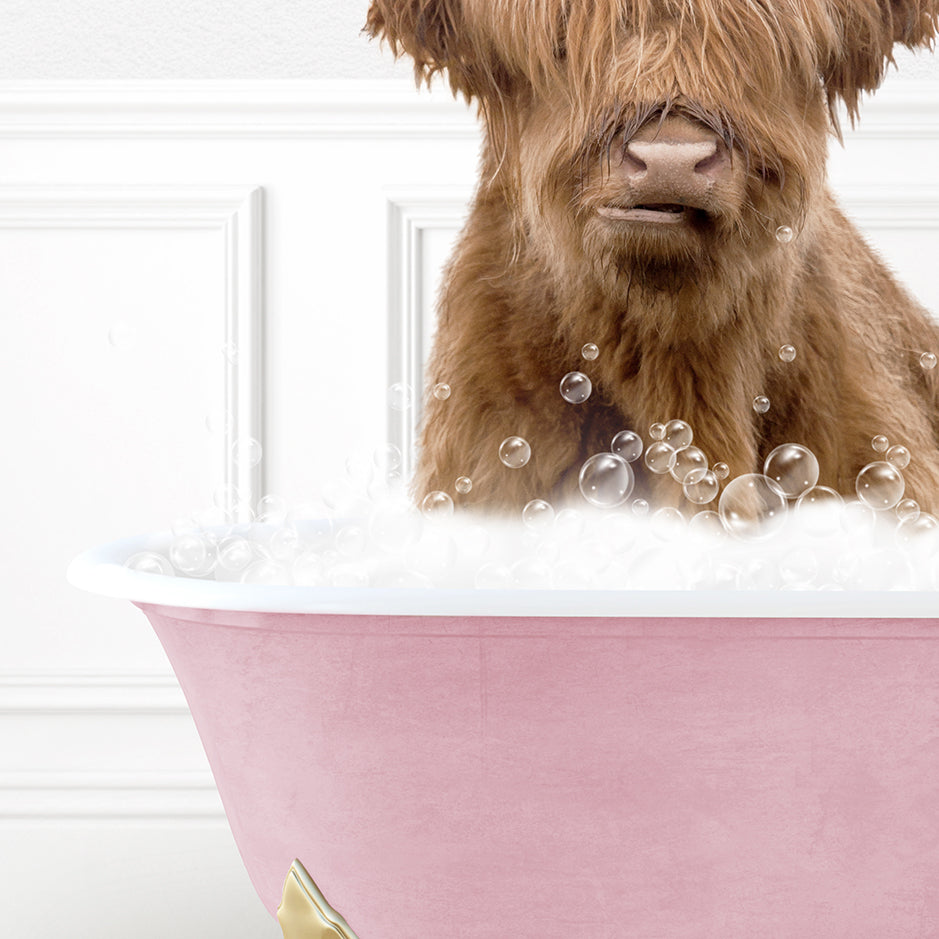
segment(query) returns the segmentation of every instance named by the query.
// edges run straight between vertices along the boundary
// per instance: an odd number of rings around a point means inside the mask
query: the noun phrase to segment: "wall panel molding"
[[[231,417],[221,437],[224,448],[221,460],[227,493],[252,492],[256,498],[263,493],[262,464],[254,466],[237,460],[233,449],[236,440],[256,439],[263,445],[263,189],[250,185],[168,186],[148,185],[126,186],[93,185],[0,186],[0,229],[108,229],[119,230],[176,229],[205,229],[217,231],[224,240],[224,264],[221,273],[225,301],[224,346],[234,351],[226,356],[224,409]],[[232,494],[229,510],[238,509]]]
[[[0,729],[21,727],[41,742],[49,764],[42,768],[7,746],[0,774],[0,823],[15,821],[38,822],[115,819],[127,821],[223,821],[224,815],[211,772],[184,768],[176,741],[180,724],[190,729],[191,720],[185,699],[174,676],[155,674],[21,673],[0,674]],[[121,741],[146,735],[147,766],[137,765],[140,753],[125,754]],[[88,771],[72,767],[70,753],[79,741],[87,761],[113,767]]]
[[[432,230],[458,231],[465,219],[472,192],[468,187],[428,187],[421,189],[388,189],[388,385],[403,384],[410,390],[411,406],[405,410],[389,410],[388,440],[401,450],[403,478],[408,478],[413,470],[413,455],[421,413],[421,400],[424,389],[424,364],[429,348],[429,316],[436,298],[425,296],[426,272],[424,268],[423,238]]]

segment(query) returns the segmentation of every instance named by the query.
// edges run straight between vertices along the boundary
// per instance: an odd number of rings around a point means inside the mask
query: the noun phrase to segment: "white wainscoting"
[[[3,475],[7,539],[0,550],[0,588],[6,605],[0,632],[0,934],[79,937],[278,936],[246,881],[182,695],[144,618],[128,604],[86,596],[65,585],[63,571],[70,557],[88,545],[159,526],[243,489],[306,499],[344,471],[345,458],[395,441],[409,458],[419,405],[404,413],[387,408],[387,388],[400,381],[420,393],[440,267],[464,219],[475,176],[478,134],[471,114],[445,92],[421,93],[395,82],[0,84],[0,308],[5,328],[1,371],[6,447]],[[862,126],[832,148],[832,178],[848,210],[923,302],[939,311],[934,259],[939,242],[939,84],[891,82],[866,108]],[[231,444],[247,436],[261,441],[265,457],[257,468],[233,461]],[[138,920],[131,892],[139,884],[159,897]],[[68,888],[48,888],[50,858],[68,867]]]

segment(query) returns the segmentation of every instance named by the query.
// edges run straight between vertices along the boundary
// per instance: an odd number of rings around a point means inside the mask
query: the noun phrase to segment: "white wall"
[[[79,594],[63,582],[68,559],[87,545],[158,526],[205,505],[218,485],[239,475],[227,449],[238,428],[263,438],[265,457],[253,485],[299,499],[342,473],[346,456],[408,434],[408,420],[386,409],[385,388],[402,377],[418,384],[437,269],[459,223],[476,165],[477,132],[465,110],[446,95],[419,96],[358,33],[365,3],[240,0],[235,16],[230,2],[84,0],[65,16],[56,0],[12,0],[4,6],[0,43],[0,275],[0,386],[4,431],[0,646],[0,935],[79,939],[278,936],[243,874],[182,697],[147,623],[130,605]],[[869,104],[860,130],[832,152],[832,176],[854,215],[923,300],[939,311],[933,259],[939,246],[939,66],[921,57]],[[207,429],[206,417],[228,407],[237,413],[230,437]],[[222,349],[234,338],[240,354],[227,358]]]

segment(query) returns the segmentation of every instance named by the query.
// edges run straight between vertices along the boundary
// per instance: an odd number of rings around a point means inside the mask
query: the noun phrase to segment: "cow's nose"
[[[617,169],[633,190],[644,199],[662,202],[691,200],[692,204],[708,193],[715,182],[728,176],[731,170],[729,152],[720,137],[709,128],[694,121],[680,117],[670,117],[663,121],[654,120],[645,125],[627,142]]]

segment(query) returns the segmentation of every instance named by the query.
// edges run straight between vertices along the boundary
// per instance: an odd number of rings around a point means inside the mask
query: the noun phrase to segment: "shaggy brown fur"
[[[444,70],[454,90],[478,102],[486,131],[479,187],[471,215],[447,274],[429,380],[453,387],[448,401],[428,400],[416,494],[438,489],[453,493],[458,504],[517,510],[534,496],[557,500],[575,489],[580,464],[628,426],[646,438],[650,423],[682,418],[709,459],[728,463],[732,476],[760,471],[767,452],[782,442],[804,443],[819,457],[822,483],[852,494],[856,473],[875,458],[870,439],[877,433],[908,447],[907,494],[935,512],[939,507],[939,369],[925,372],[918,362],[923,351],[939,352],[939,329],[894,279],[837,206],[826,183],[825,157],[840,98],[854,120],[861,94],[879,86],[894,45],[930,46],[936,30],[939,0],[372,0],[366,29],[413,58],[420,81]],[[652,197],[642,198],[644,160],[657,141],[667,148],[689,143],[695,165],[673,177],[665,159]],[[567,404],[557,390],[562,375],[577,368],[594,380],[594,395],[582,405]],[[523,435],[532,445],[531,462],[522,471],[502,467],[497,448],[508,435]],[[657,502],[678,504],[681,488],[670,478],[649,475],[644,482]],[[455,495],[453,482],[463,474],[474,480],[470,495]],[[598,360],[584,363],[579,350],[589,341],[601,348]],[[782,363],[776,351],[786,342],[798,349],[794,363]],[[762,393],[772,401],[768,414],[755,414],[751,401]],[[788,245],[774,237],[779,225],[796,232]]]

